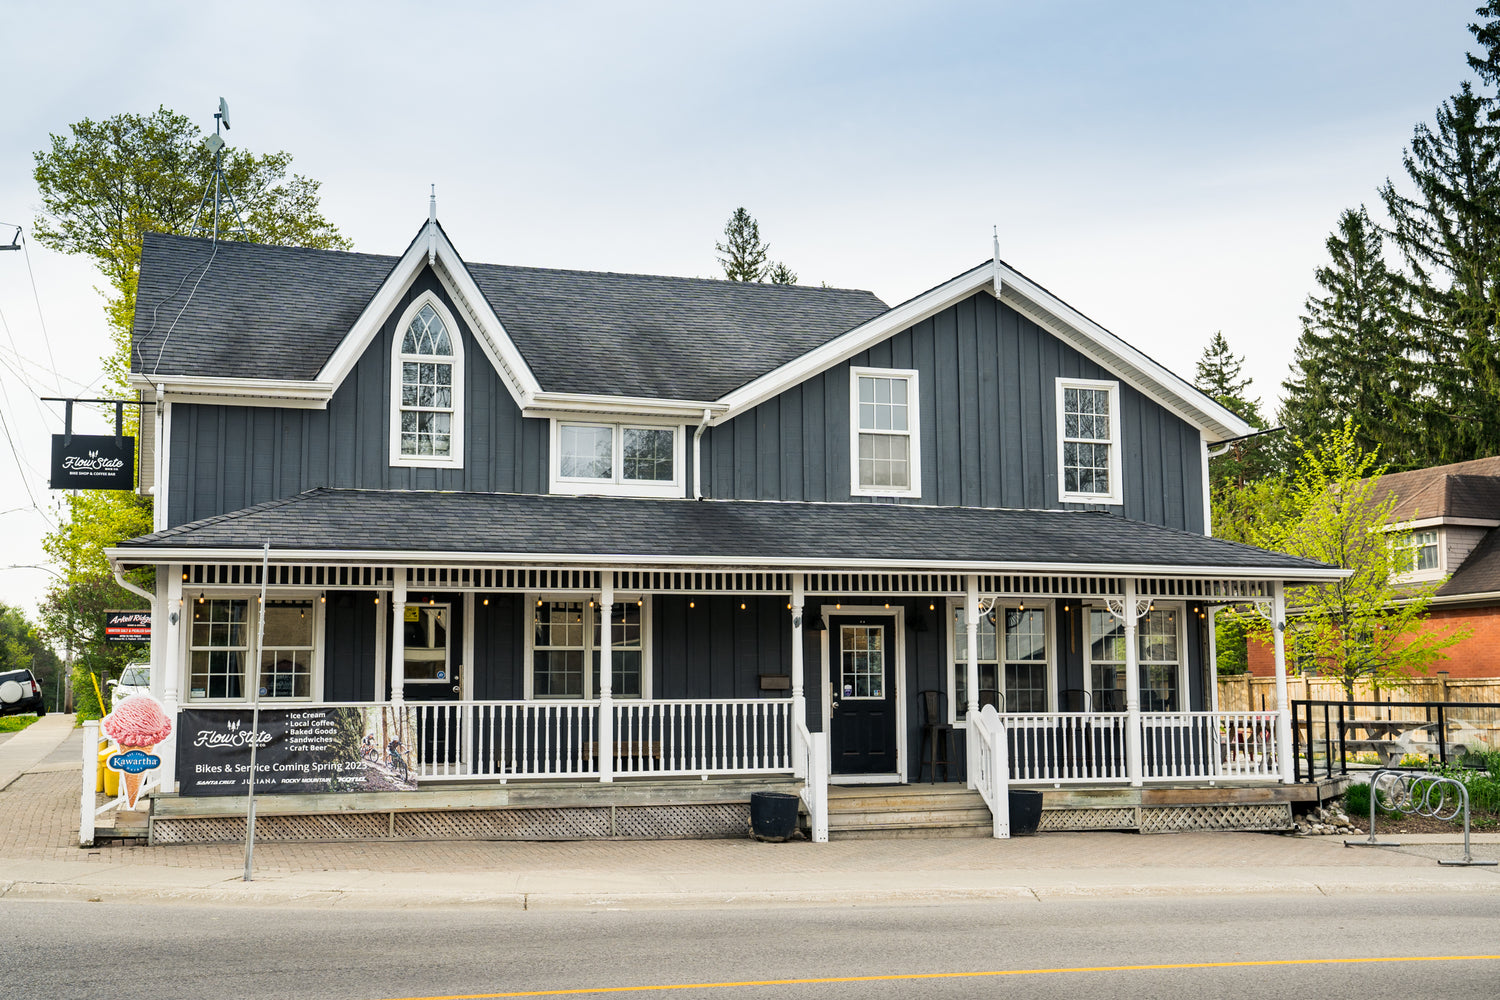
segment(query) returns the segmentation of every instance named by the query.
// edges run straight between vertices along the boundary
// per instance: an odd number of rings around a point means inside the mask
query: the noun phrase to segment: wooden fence
[[[1354,694],[1355,701],[1440,701],[1482,703],[1500,703],[1500,678],[1451,678],[1437,675],[1408,680],[1400,688],[1383,683],[1377,692],[1367,680],[1356,683]],[[1273,710],[1278,708],[1275,678],[1245,675],[1218,678],[1218,709],[1223,712]],[[1288,677],[1287,682],[1288,696],[1292,701],[1305,700],[1344,701],[1347,697],[1342,684],[1336,678],[1314,677]]]

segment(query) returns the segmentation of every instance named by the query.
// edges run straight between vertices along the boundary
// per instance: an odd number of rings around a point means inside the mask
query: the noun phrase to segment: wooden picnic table
[[[1345,731],[1360,729],[1364,731],[1370,739],[1380,739],[1397,737],[1407,732],[1436,726],[1436,723],[1423,719],[1375,719],[1353,718],[1344,720],[1343,726]]]

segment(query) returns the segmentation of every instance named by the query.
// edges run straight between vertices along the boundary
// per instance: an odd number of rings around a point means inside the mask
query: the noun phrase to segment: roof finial
[[[993,240],[992,275],[994,294],[998,302],[1001,296],[1002,285],[1000,252],[998,238],[998,227],[996,224],[993,228]]]
[[[435,186],[435,182],[431,187],[429,210],[428,241],[428,255],[429,267],[435,262],[437,217]]]

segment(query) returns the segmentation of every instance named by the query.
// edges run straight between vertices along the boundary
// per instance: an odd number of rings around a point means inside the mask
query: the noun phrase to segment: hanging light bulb
[[[690,601],[689,604],[689,608],[691,609],[695,608],[695,601]]]
[[[320,603],[326,604],[326,593],[320,596]]]
[[[490,602],[488,597],[485,597],[482,602],[484,606],[488,606]]]
[[[205,595],[203,591],[201,591],[198,599],[198,603],[201,604],[205,602]]]
[[[747,606],[745,602],[742,602],[740,606],[741,611],[742,610],[746,610]]]

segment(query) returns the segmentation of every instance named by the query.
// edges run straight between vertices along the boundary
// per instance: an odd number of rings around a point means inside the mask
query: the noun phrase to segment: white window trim
[[[1038,608],[1045,610],[1044,637],[1046,655],[1047,693],[1047,712],[1056,712],[1058,703],[1056,609],[1054,599],[1034,599],[1018,597],[1000,597],[995,602],[994,607],[1002,610],[1021,607]],[[964,598],[950,598],[946,604],[948,680],[947,694],[949,721],[959,728],[966,728],[966,705],[960,706],[956,701],[958,671],[967,671],[967,660],[959,661],[956,655],[957,645],[955,609],[963,609],[965,602]],[[1000,686],[999,690],[1004,694],[1004,678],[1003,631],[997,637],[997,681]],[[1006,712],[1014,712],[1007,704]]]
[[[246,623],[248,629],[246,673],[241,684],[246,693],[241,698],[220,698],[196,697],[192,696],[192,622],[189,614],[184,614],[182,680],[183,703],[195,706],[242,705],[250,703],[251,663],[258,663],[261,654],[259,620],[260,613],[259,590],[215,590],[211,588],[199,588],[197,593],[190,593],[190,586],[183,589],[183,606],[189,613],[200,592],[205,600],[246,600],[248,605]],[[262,696],[259,702],[269,707],[323,701],[324,676],[326,604],[323,592],[268,593],[267,600],[278,601],[305,600],[311,602],[314,614],[313,633],[313,654],[308,697],[283,697]]]
[[[683,424],[646,418],[630,418],[611,415],[592,419],[584,417],[552,417],[550,430],[549,493],[564,495],[591,495],[672,498],[681,498],[684,494]],[[612,459],[612,480],[561,476],[561,432],[564,425],[611,428],[613,432]],[[624,480],[623,475],[623,432],[629,428],[667,429],[673,432],[673,479],[669,481]]]
[[[1121,458],[1122,450],[1119,381],[1066,378],[1056,378],[1055,405],[1056,454],[1056,469],[1058,493],[1060,502],[1073,502],[1118,505],[1123,504],[1123,490],[1121,478]],[[1064,462],[1065,436],[1064,392],[1068,388],[1080,389],[1107,390],[1109,394],[1110,423],[1109,473],[1111,490],[1109,494],[1069,492],[1065,490],[1066,479]]]
[[[1440,580],[1446,575],[1446,542],[1445,533],[1441,525],[1421,528],[1405,529],[1405,533],[1396,537],[1410,541],[1415,535],[1425,532],[1433,532],[1436,536],[1435,541],[1437,561],[1435,567],[1427,569],[1406,571],[1393,574],[1392,581],[1398,583],[1413,583]],[[1393,560],[1398,549],[1405,548],[1415,553],[1418,547],[1410,545],[1398,546],[1394,537],[1390,542]]]
[[[465,355],[462,331],[452,313],[436,294],[428,290],[418,296],[402,314],[393,332],[391,348],[391,374],[389,432],[390,438],[389,459],[391,467],[463,468],[464,444],[464,414]],[[446,327],[453,347],[452,412],[449,456],[418,456],[404,455],[401,450],[402,374],[402,344],[406,330],[423,306],[431,306]]]
[[[575,593],[553,594],[532,592],[525,594],[524,699],[567,704],[598,702],[599,692],[591,690],[593,682],[591,656],[599,650],[592,643],[597,624],[597,601]],[[581,698],[562,696],[537,697],[534,692],[535,614],[538,602],[579,603],[584,606],[585,661],[583,678],[584,694]],[[612,685],[612,697],[619,702],[640,704],[652,699],[652,645],[651,626],[653,601],[646,600],[647,594],[616,593],[615,604],[641,601],[641,693],[639,698],[620,696],[616,685]]]
[[[1189,679],[1191,656],[1187,641],[1187,607],[1185,603],[1166,601],[1161,602],[1153,601],[1149,610],[1171,610],[1177,613],[1178,675],[1177,681],[1182,703],[1177,711],[1184,712],[1194,711],[1191,707],[1191,691]],[[1092,702],[1092,669],[1095,662],[1092,657],[1091,613],[1096,610],[1111,614],[1107,605],[1100,603],[1084,603],[1082,617],[1084,650],[1083,655],[1084,683]],[[1148,665],[1137,656],[1137,671]],[[1091,705],[1091,711],[1100,711],[1099,707]],[[1137,628],[1137,642],[1140,633]],[[1112,663],[1116,661],[1099,661]]]
[[[849,445],[850,491],[852,496],[920,498],[922,480],[920,454],[920,410],[919,374],[918,370],[850,366],[849,422]],[[910,488],[904,489],[861,486],[859,472],[859,442],[860,434],[858,381],[861,377],[902,378],[908,382],[908,428],[905,433],[909,436]],[[887,433],[873,429],[870,433]]]

